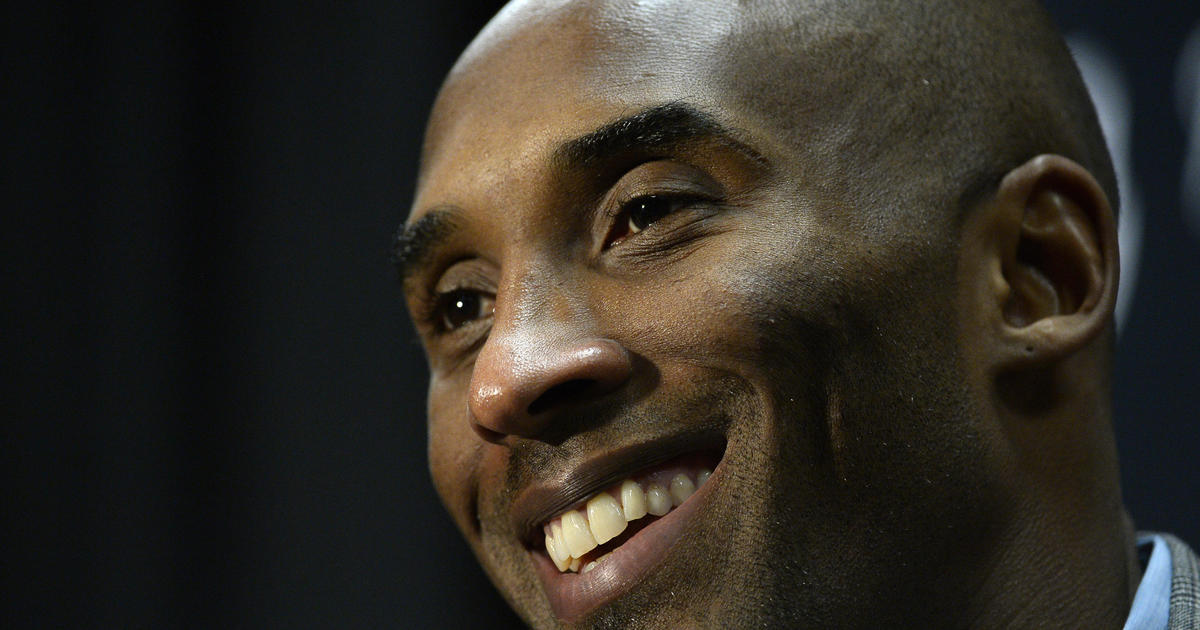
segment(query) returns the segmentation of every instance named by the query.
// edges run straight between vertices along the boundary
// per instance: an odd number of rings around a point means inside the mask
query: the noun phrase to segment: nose
[[[470,385],[468,402],[473,428],[486,440],[497,442],[511,435],[534,438],[545,429],[548,423],[562,417],[561,410],[597,398],[625,383],[631,375],[632,365],[628,351],[614,340],[600,338],[568,339],[540,336],[524,335],[489,339],[477,357]]]

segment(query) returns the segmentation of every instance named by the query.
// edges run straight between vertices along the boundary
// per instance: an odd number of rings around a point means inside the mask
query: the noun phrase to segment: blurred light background
[[[424,367],[387,257],[390,235],[408,212],[422,127],[442,75],[500,3],[332,2],[288,3],[264,0],[230,6],[195,3],[13,3],[3,9],[4,153],[2,165],[6,283],[4,366],[8,389],[2,457],[9,488],[4,504],[4,627],[149,628],[497,628],[517,625],[443,514],[427,479],[424,430]],[[1123,276],[1116,402],[1126,501],[1140,527],[1171,531],[1200,545],[1196,460],[1200,452],[1200,342],[1200,4],[1158,0],[1142,3],[1058,1],[1049,3],[1095,91],[1122,180]]]

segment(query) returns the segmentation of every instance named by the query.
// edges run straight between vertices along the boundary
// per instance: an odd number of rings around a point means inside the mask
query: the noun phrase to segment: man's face
[[[728,41],[739,16],[714,4],[662,3],[650,17],[635,7],[545,10],[530,27],[518,15],[500,19],[468,53],[437,104],[409,226],[421,251],[404,286],[432,368],[428,402],[431,470],[441,497],[494,582],[528,622],[545,627],[561,621],[623,627],[686,627],[760,622],[866,626],[874,609],[902,611],[934,592],[967,589],[954,559],[975,549],[994,516],[989,430],[978,421],[958,341],[955,219],[948,207],[910,207],[877,174],[891,167],[847,150],[862,143],[830,103],[805,103],[794,120],[781,120],[769,104],[779,97],[738,91],[745,75],[768,71],[770,57],[755,58]],[[682,475],[695,486],[707,470],[712,474],[689,498],[683,483],[665,515],[613,520],[612,505],[625,517],[628,481],[643,493]],[[565,531],[582,521],[595,539],[625,529],[594,549]]]

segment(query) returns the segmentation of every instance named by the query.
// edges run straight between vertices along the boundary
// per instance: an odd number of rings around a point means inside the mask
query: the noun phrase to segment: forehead
[[[694,3],[679,0],[635,3],[573,3],[509,5],[474,41],[454,68],[435,106],[428,129],[412,220],[421,216],[431,203],[454,203],[452,192],[470,187],[496,191],[514,189],[513,177],[534,175],[563,141],[584,135],[603,124],[651,106],[683,101],[705,111],[722,112],[727,100],[716,93],[711,75],[721,66],[736,10],[719,2]]]

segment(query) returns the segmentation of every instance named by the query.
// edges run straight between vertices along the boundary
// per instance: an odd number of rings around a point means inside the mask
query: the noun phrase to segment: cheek
[[[837,275],[813,247],[801,245],[795,229],[758,234],[744,225],[709,241],[675,267],[629,280],[598,285],[595,298],[605,329],[619,335],[630,348],[657,363],[679,361],[691,365],[726,370],[745,375],[749,372],[770,372],[778,368],[771,357],[786,357],[789,363],[799,349],[809,354],[814,341],[828,336],[830,327],[837,325],[840,289]]]
[[[831,345],[844,326],[846,288],[841,281],[846,269],[827,264],[834,257],[825,246],[798,245],[796,235],[789,239],[766,235],[750,242],[757,243],[753,249],[743,248],[727,252],[724,263],[716,267],[707,288],[697,290],[692,309],[705,321],[707,329],[715,331],[713,351],[736,362],[743,373],[758,372],[772,383],[812,379],[827,364],[832,350]]]
[[[463,397],[464,388],[452,379],[439,379],[435,377],[431,382],[428,407],[428,455],[431,475],[436,489],[443,503],[461,530],[470,537],[475,526],[472,516],[475,487],[475,473],[481,451],[479,438],[470,427],[465,416],[466,403]]]

